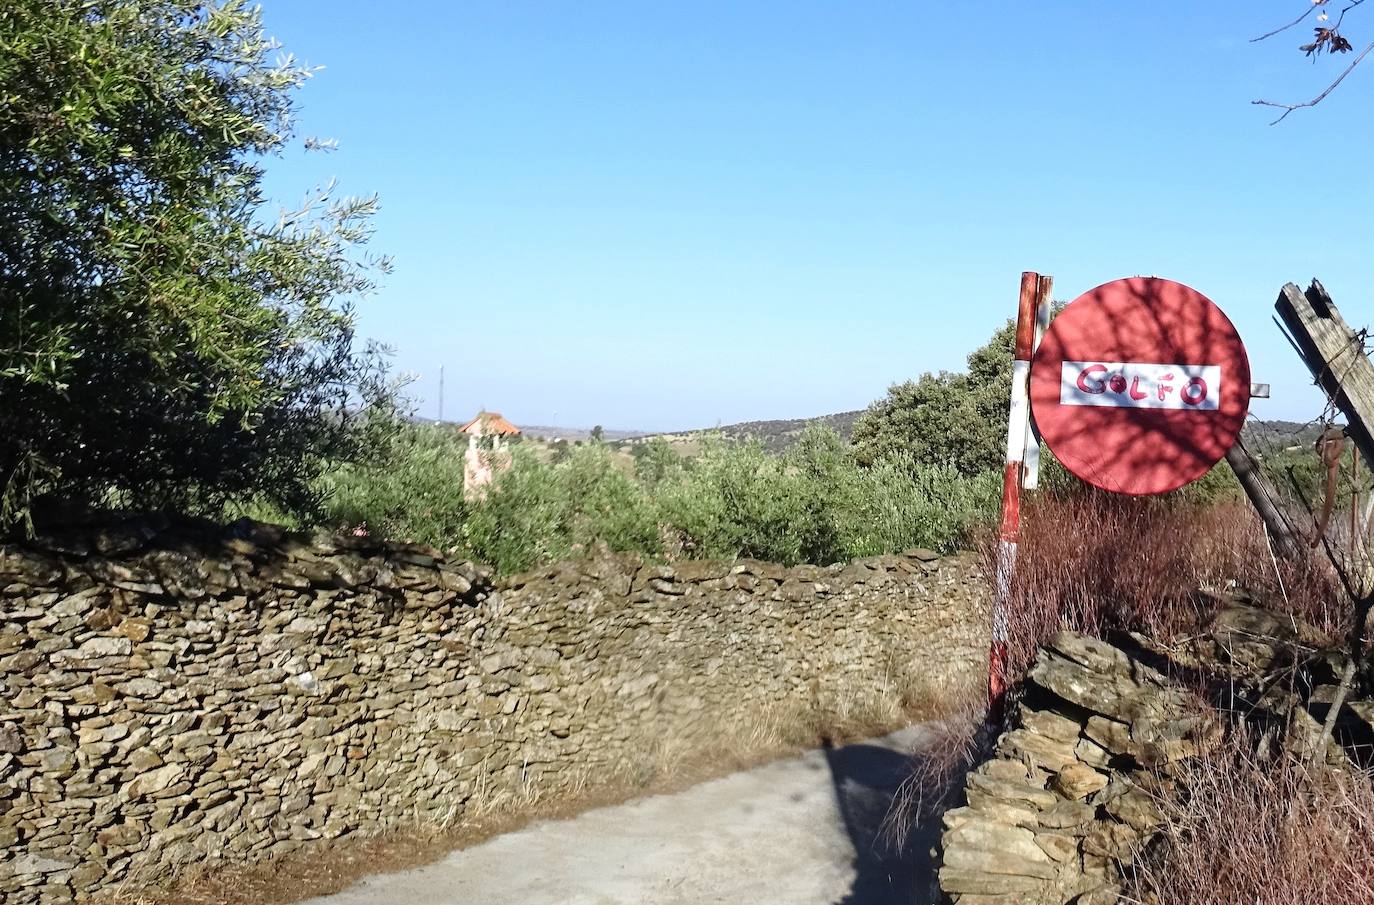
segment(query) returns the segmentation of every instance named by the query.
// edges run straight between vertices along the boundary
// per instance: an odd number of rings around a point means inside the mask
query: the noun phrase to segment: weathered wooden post
[[[1284,285],[1275,304],[1276,310],[1317,383],[1348,420],[1348,433],[1369,466],[1374,467],[1374,366],[1365,351],[1366,333],[1353,331],[1345,322],[1321,283],[1314,279],[1305,293],[1292,283]]]
[[[1226,454],[1226,460],[1252,505],[1265,525],[1276,555],[1291,560],[1299,558],[1302,554],[1297,532],[1285,514],[1277,505],[1277,494],[1272,485],[1259,469],[1253,458],[1238,441]]]
[[[1374,364],[1366,352],[1367,331],[1356,332],[1347,325],[1321,283],[1315,278],[1305,292],[1290,282],[1282,288],[1275,305],[1277,313],[1317,383],[1347,420],[1346,432],[1369,466],[1374,468]],[[1352,599],[1355,610],[1350,639],[1350,658],[1343,672],[1323,727],[1319,750],[1333,730],[1335,721],[1351,688],[1357,668],[1364,655],[1365,632],[1374,596],[1374,564],[1361,552],[1342,561],[1328,546],[1328,552]]]

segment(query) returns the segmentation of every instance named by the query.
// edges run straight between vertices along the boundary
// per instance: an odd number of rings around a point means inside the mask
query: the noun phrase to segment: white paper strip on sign
[[[1187,365],[1160,363],[1078,361],[1064,361],[1062,365],[1060,403],[1066,405],[1206,411],[1217,411],[1222,388],[1222,368],[1216,365]]]

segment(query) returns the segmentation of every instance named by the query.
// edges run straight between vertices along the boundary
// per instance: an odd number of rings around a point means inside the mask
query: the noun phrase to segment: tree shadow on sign
[[[834,905],[932,905],[937,902],[936,865],[932,850],[937,846],[941,831],[939,815],[924,819],[911,826],[900,840],[891,838],[884,825],[899,787],[918,765],[911,754],[869,743],[836,747],[827,740],[824,749],[840,814],[855,852],[855,877],[850,890]]]

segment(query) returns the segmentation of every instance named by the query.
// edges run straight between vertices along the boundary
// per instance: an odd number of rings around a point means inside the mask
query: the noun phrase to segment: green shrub
[[[324,479],[328,526],[457,549],[508,574],[597,549],[638,553],[652,559],[749,557],[788,563],[829,563],[921,545],[947,551],[965,543],[972,525],[995,516],[1000,484],[995,473],[966,478],[952,466],[917,463],[910,455],[890,457],[868,469],[858,465],[848,444],[830,428],[812,428],[782,457],[771,455],[759,443],[731,444],[718,437],[705,439],[700,456],[686,460],[664,439],[636,446],[633,473],[607,444],[566,445],[542,457],[530,443],[512,449],[512,465],[481,498],[465,501],[462,492],[466,439],[440,426],[406,425],[387,447],[382,465],[341,465]]]
[[[483,499],[473,506],[455,541],[462,544],[472,556],[505,573],[523,571],[540,562],[564,558],[569,555],[571,546],[566,531],[566,488],[558,481],[558,471],[566,462],[556,466],[540,462],[526,449],[515,451],[511,469],[501,475]]]
[[[618,466],[613,452],[600,443],[580,449],[558,468],[558,476],[565,491],[570,542],[574,551],[586,550],[601,542],[614,551],[654,554],[662,549],[662,540],[656,509],[646,489]]]
[[[849,556],[864,556],[922,546],[946,553],[968,544],[975,527],[996,520],[1001,497],[1002,479],[1000,472],[986,471],[968,478],[951,465],[918,463],[909,455],[893,456],[863,472],[864,486],[856,496],[859,504],[850,520],[851,527],[846,546]]]
[[[635,463],[635,473],[638,480],[651,487],[681,475],[684,467],[684,461],[669,441],[662,437],[655,437],[646,442],[637,444],[631,447],[631,454]]]
[[[707,558],[749,557],[784,562],[798,562],[814,548],[813,527],[808,518],[805,481],[788,470],[783,460],[768,455],[756,440],[733,446],[718,439],[707,440],[703,452],[672,481],[659,485],[660,505],[664,521],[684,536],[689,554]]]
[[[505,471],[483,499],[472,504],[460,538],[470,555],[504,572],[520,572],[544,562],[565,558],[602,545],[613,551],[657,555],[663,550],[655,509],[642,488],[616,466],[611,453],[600,444],[574,447],[567,458],[555,464],[541,462],[528,448],[516,450],[510,470]]]
[[[328,527],[345,530],[360,529],[383,536],[400,538],[445,547],[458,543],[469,512],[463,497],[465,438],[442,426],[411,423],[401,428],[385,449],[380,465],[342,464],[323,479]]]

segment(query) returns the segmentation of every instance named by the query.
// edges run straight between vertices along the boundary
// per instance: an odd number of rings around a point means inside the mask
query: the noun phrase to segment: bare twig
[[[1298,109],[1312,107],[1324,100],[1363,60],[1374,48],[1374,42],[1365,47],[1343,72],[1318,95],[1309,101],[1295,104],[1287,104],[1264,100],[1254,100],[1252,104],[1279,108],[1285,110],[1278,118],[1271,122],[1271,126],[1280,123],[1292,112]]]
[[[1250,39],[1251,43],[1259,42],[1294,27],[1299,24],[1316,10],[1320,7],[1316,4],[1312,5],[1296,19],[1289,23],[1260,36]]]
[[[1347,6],[1342,9],[1336,21],[1332,27],[1333,31],[1339,29],[1347,12],[1356,7],[1362,4],[1366,0],[1352,0]]]
[[[1314,2],[1298,17],[1289,23],[1257,37],[1250,39],[1251,43],[1262,41],[1288,30],[1298,25],[1314,12],[1326,5],[1325,2],[1318,3]],[[1332,31],[1339,29],[1347,12],[1357,6],[1361,5],[1366,0],[1353,0],[1341,10],[1335,23],[1331,27]]]
[[[1339,685],[1323,725],[1319,739],[1315,747],[1316,752],[1325,752],[1327,743],[1331,737],[1340,711],[1351,689],[1358,662],[1357,657],[1352,657],[1347,663],[1342,673]]]

